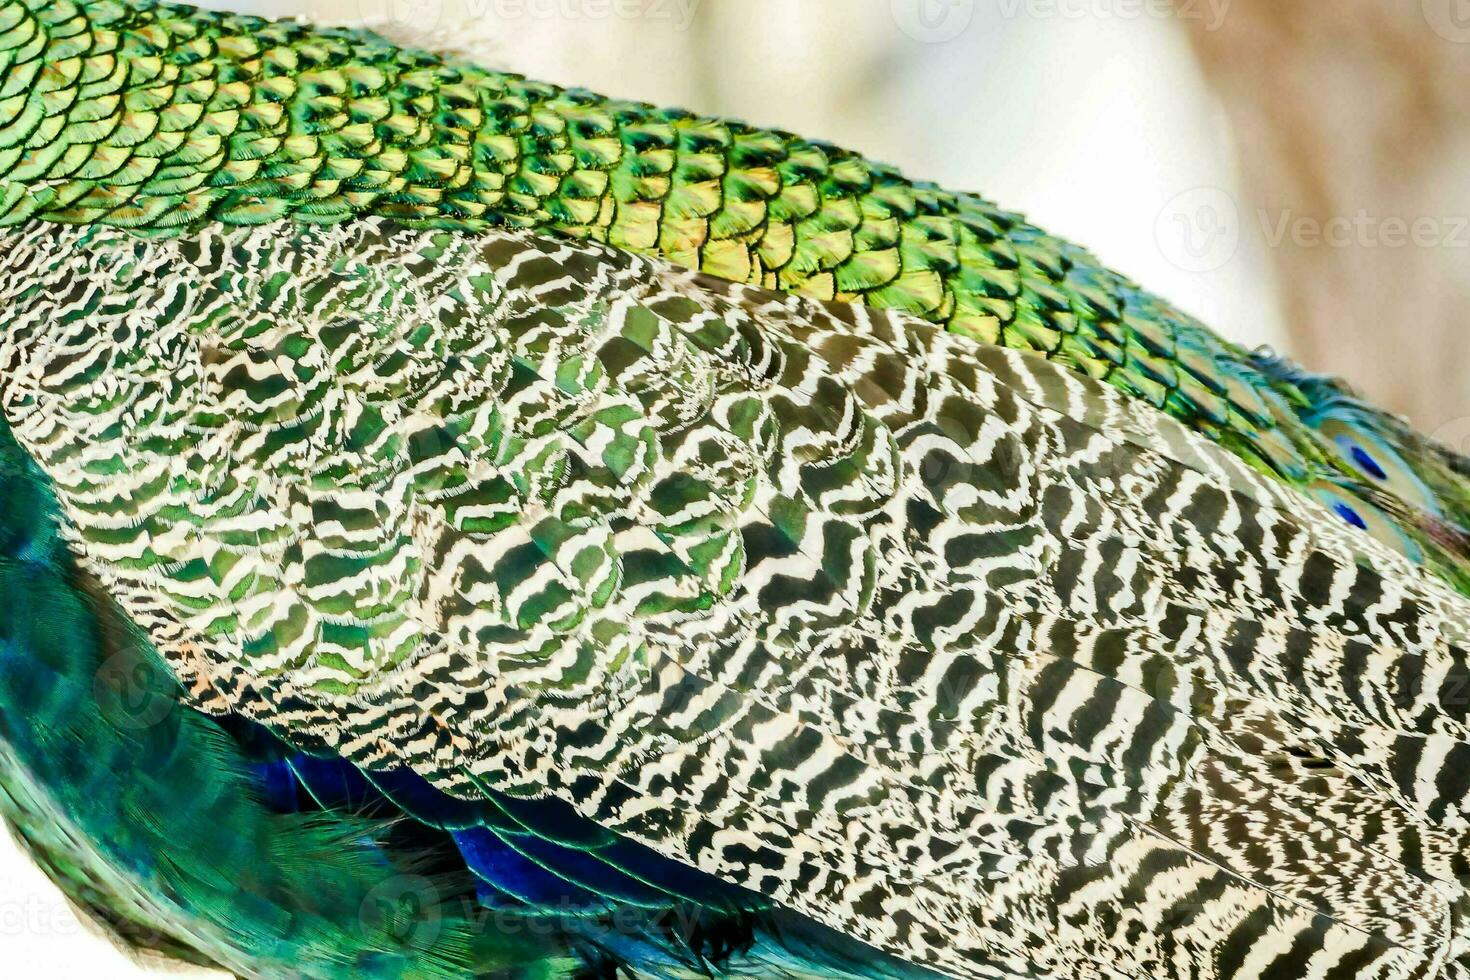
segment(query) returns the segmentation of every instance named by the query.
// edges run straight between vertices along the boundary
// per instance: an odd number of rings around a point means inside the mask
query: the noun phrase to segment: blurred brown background
[[[1185,21],[1207,77],[1229,111],[1246,199],[1278,230],[1284,215],[1292,216],[1285,239],[1268,253],[1277,273],[1288,347],[1301,362],[1349,378],[1380,404],[1409,415],[1418,425],[1470,450],[1465,418],[1470,412],[1470,0],[1233,0],[1218,30],[1205,30],[1199,20]],[[1410,228],[1405,241],[1396,233],[1401,224]],[[1332,221],[1343,236],[1325,234]]]

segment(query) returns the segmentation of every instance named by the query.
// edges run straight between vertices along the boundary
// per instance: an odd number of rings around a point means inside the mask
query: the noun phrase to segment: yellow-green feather
[[[367,213],[471,231],[493,225],[535,228],[599,240],[727,278],[826,299],[904,310],[978,340],[1032,351],[1109,382],[1216,439],[1255,465],[1306,491],[1324,484],[1363,514],[1388,514],[1378,534],[1466,588],[1464,526],[1470,523],[1470,499],[1456,459],[1406,435],[1402,459],[1437,497],[1429,512],[1359,471],[1314,424],[1319,416],[1295,373],[1228,342],[1067,243],[978,197],[918,182],[846,150],[788,133],[556,87],[393,45],[374,35],[143,3],[10,0],[0,5],[0,226],[39,219],[118,225],[152,235],[278,219],[334,223]],[[1369,410],[1369,428],[1398,432],[1392,420]]]

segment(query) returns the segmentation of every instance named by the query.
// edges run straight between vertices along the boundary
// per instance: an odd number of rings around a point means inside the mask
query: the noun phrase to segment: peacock
[[[131,946],[252,978],[963,979],[1470,978],[1470,462],[1353,393],[1268,351],[1245,351],[1021,216],[799,135],[560,88],[354,31],[120,0],[0,0],[0,813],[76,907]]]

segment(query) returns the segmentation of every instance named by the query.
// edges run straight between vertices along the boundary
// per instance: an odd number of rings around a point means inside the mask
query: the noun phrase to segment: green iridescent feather
[[[5,428],[0,427],[0,585],[6,597],[0,618],[0,811],[39,862],[75,902],[128,941],[185,959],[221,965],[244,975],[429,978],[493,972],[532,978],[564,975],[566,964],[547,939],[525,931],[511,937],[480,928],[444,886],[438,908],[397,908],[403,882],[428,882],[434,873],[384,846],[387,826],[346,811],[283,815],[264,806],[248,774],[252,762],[215,722],[189,707],[187,697],[150,646],[75,566],[58,534],[56,505],[40,476]]]
[[[525,227],[603,241],[737,281],[913,313],[983,342],[1032,351],[1109,382],[1207,434],[1260,468],[1353,512],[1350,519],[1467,589],[1464,555],[1470,504],[1458,461],[1399,422],[1359,404],[1338,383],[1309,377],[1230,343],[1067,243],[980,198],[922,183],[838,147],[778,131],[569,90],[392,45],[371,33],[211,13],[168,4],[7,2],[0,11],[0,227],[34,218],[108,224],[155,234],[289,217],[305,222],[338,222],[366,213],[450,228]],[[1368,441],[1387,445],[1366,469],[1352,447],[1322,433],[1326,400]]]
[[[613,835],[564,815],[540,826],[523,803],[451,800],[401,779],[375,775],[372,793],[342,792],[342,775],[363,779],[340,759],[315,762],[238,719],[214,719],[199,712],[148,642],[73,561],[58,533],[61,518],[45,481],[0,422],[0,677],[0,817],[76,906],[131,946],[252,977],[548,980],[613,976],[621,964],[636,958],[641,976],[674,980],[704,976],[712,961],[730,978],[932,980],[932,976],[731,890],[658,904],[632,850]],[[450,829],[490,834],[527,854],[575,850],[591,865],[603,860],[601,906],[584,910],[554,901],[493,910],[476,906],[474,877],[461,866],[446,868]],[[298,771],[304,807],[280,805],[278,781],[261,776],[273,767]],[[599,886],[577,865],[564,886],[577,894]],[[547,865],[550,881],[567,871]],[[646,897],[629,901],[629,885]]]
[[[0,227],[50,222],[120,227],[141,237],[198,235],[221,226],[275,222],[338,223],[369,215],[457,232],[516,227],[592,240],[764,288],[912,313],[977,341],[1030,351],[1109,384],[1185,423],[1470,592],[1464,531],[1470,517],[1465,462],[1356,398],[1338,383],[1229,343],[1068,244],[975,196],[923,184],[834,146],[785,133],[563,89],[394,46],[372,35],[148,4],[11,2],[0,4]],[[0,585],[17,600],[0,615],[0,807],[67,892],[136,943],[239,970],[317,976],[465,976],[497,970],[537,977],[615,965],[588,953],[573,967],[565,935],[542,944],[478,930],[459,907],[445,907],[428,950],[416,931],[361,914],[384,881],[420,875],[423,852],[391,844],[381,823],[323,796],[311,815],[267,807],[249,773],[271,766],[293,769],[308,794],[318,790],[281,744],[262,749],[193,709],[163,663],[73,565],[53,533],[57,516],[40,476],[5,432],[0,448]],[[720,967],[772,976],[771,960],[751,959],[775,933],[766,903],[707,910],[737,934]],[[142,693],[168,709],[141,730],[115,714],[117,696]],[[506,838],[552,840],[486,806],[473,820]],[[791,976],[891,975],[877,960],[846,968],[785,966]],[[331,573],[348,579],[358,568],[340,558]],[[604,835],[587,854],[613,845]]]

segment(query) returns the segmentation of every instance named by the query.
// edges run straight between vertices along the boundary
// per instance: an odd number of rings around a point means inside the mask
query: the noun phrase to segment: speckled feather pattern
[[[1459,976],[1465,739],[1465,602],[1419,570],[1170,420],[1037,358],[972,343],[910,318],[805,300],[703,278],[610,249],[500,232],[468,237],[368,220],[317,229],[278,225],[147,242],[120,231],[33,226],[11,237],[0,267],[0,296],[16,318],[4,344],[3,411],[62,499],[79,556],[148,632],[205,706],[238,709],[367,766],[407,762],[447,790],[559,795],[599,822],[893,952],[961,977],[1262,976],[1264,968],[1356,963],[1354,976]]]
[[[1381,488],[1375,467],[1320,431],[1323,400],[1356,402],[1336,386],[1308,398],[1296,373],[1234,346],[1067,243],[978,197],[925,184],[841,148],[777,131],[560,88],[391,45],[372,35],[143,3],[6,0],[0,14],[0,226],[40,218],[71,223],[97,223],[157,234],[277,219],[330,224],[367,214],[470,231],[491,227],[536,228],[645,253],[737,282],[910,313],[983,342],[1037,352],[1163,410],[1294,485],[1347,496],[1357,520],[1460,584],[1470,498],[1433,447],[1415,447],[1417,475]],[[1391,442],[1418,439],[1396,420],[1376,418]]]
[[[0,3],[0,389],[7,481],[59,506],[68,557],[141,630],[194,705],[148,743],[159,759],[187,743],[195,760],[224,759],[241,714],[301,749],[381,774],[409,766],[452,801],[556,797],[602,827],[717,877],[755,914],[775,904],[913,963],[959,978],[1467,978],[1470,734],[1465,463],[1337,384],[1227,343],[1073,247],[974,196],[920,184],[847,151],[790,134],[571,91],[393,46],[374,36],[164,6],[7,0]],[[303,863],[285,857],[249,936],[230,937],[229,869],[207,846],[186,855],[205,886],[202,912],[115,868],[117,856],[173,867],[166,843],[41,846],[130,921],[156,916],[173,942],[248,976],[281,973],[273,916],[298,922],[309,975],[475,975],[492,963],[533,976],[609,969],[607,957],[553,936],[544,949],[455,927],[439,949],[381,934],[355,949],[355,905],[305,904]],[[900,976],[902,967],[781,949],[771,921],[732,960],[635,936],[649,976],[756,975],[775,961],[792,977]],[[9,745],[47,746],[49,718],[98,715],[85,655],[27,619],[55,690],[37,684],[5,645],[0,681],[47,709],[38,721],[4,704]],[[179,840],[224,841],[248,826],[276,861],[317,817],[268,811],[239,762],[209,779],[224,827],[172,813]],[[130,739],[90,721],[74,730],[104,742],[84,780],[45,786],[39,748],[28,771],[0,770],[10,814],[43,842],[50,808],[90,785],[127,785]],[[414,861],[340,810],[329,812],[358,848],[324,865],[363,893]],[[4,526],[0,572],[24,582],[37,528]],[[137,782],[134,807],[175,794],[185,772]],[[91,601],[53,582],[51,600],[86,611]],[[443,838],[445,853],[472,871],[466,847]]]

